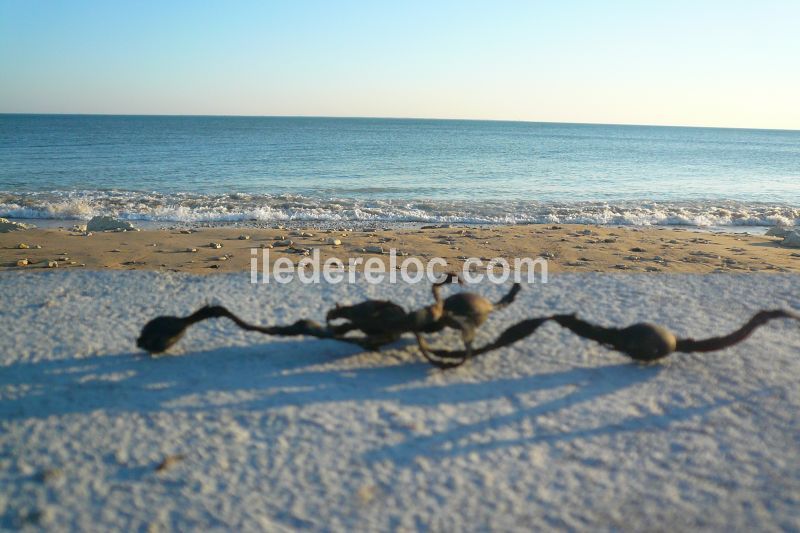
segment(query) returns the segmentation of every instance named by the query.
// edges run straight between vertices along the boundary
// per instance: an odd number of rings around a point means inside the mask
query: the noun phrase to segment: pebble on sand
[[[783,246],[793,248],[800,248],[800,230],[794,230],[785,234],[784,240],[780,244]]]
[[[35,227],[34,225],[15,222],[10,221],[5,218],[0,218],[0,233],[5,233],[33,228]]]
[[[167,470],[172,467],[184,460],[185,456],[183,454],[167,455],[155,468],[155,472],[161,472]]]
[[[782,238],[786,237],[792,230],[788,228],[781,226],[774,226],[768,230],[765,234],[767,236],[781,237]]]
[[[89,220],[86,226],[86,231],[136,231],[136,228],[129,222],[125,221],[109,216],[96,216]]]

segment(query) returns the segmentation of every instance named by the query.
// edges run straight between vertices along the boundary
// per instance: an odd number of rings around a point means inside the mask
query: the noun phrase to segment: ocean
[[[626,225],[751,226],[792,225],[800,223],[800,131],[446,120],[262,117],[26,115],[0,114],[0,216],[15,219],[86,219],[100,213],[140,221],[274,221],[458,223],[588,223]]]

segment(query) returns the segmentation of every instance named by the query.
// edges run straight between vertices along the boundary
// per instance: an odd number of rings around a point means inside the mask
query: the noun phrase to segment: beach
[[[141,325],[158,314],[185,314],[207,303],[220,303],[258,324],[290,323],[299,318],[321,319],[334,303],[355,303],[367,298],[389,298],[408,309],[430,303],[429,284],[320,284],[252,285],[247,277],[233,273],[200,276],[184,273],[99,271],[59,268],[30,274],[0,273],[3,329],[0,349],[0,529],[160,530],[449,530],[588,529],[595,531],[684,529],[786,531],[800,527],[800,396],[796,377],[800,371],[800,333],[796,323],[776,320],[736,347],[706,354],[675,354],[658,364],[642,365],[550,324],[516,345],[486,354],[455,370],[439,371],[424,362],[410,337],[377,352],[327,340],[280,338],[243,332],[222,318],[195,325],[167,355],[152,358],[134,346]],[[665,325],[680,335],[699,338],[731,331],[759,308],[800,308],[800,279],[797,275],[562,273],[543,284],[525,286],[514,304],[492,316],[477,334],[481,345],[513,322],[543,314],[572,312],[603,325],[621,325],[646,320]],[[486,283],[471,289],[496,301],[508,288]],[[427,335],[435,347],[458,346],[456,333]]]
[[[377,258],[389,268],[389,253],[394,248],[397,253],[396,268],[401,268],[406,259],[417,257],[424,263],[434,257],[443,258],[448,264],[437,269],[461,270],[466,259],[474,258],[482,263],[475,268],[485,268],[490,260],[502,257],[513,268],[515,258],[544,258],[549,272],[741,273],[745,272],[800,273],[800,250],[782,247],[779,238],[728,231],[723,232],[695,231],[672,227],[631,227],[537,224],[504,226],[500,225],[418,225],[414,227],[369,226],[347,227],[294,226],[289,228],[280,225],[203,227],[199,225],[173,225],[139,231],[99,232],[72,231],[72,224],[59,227],[0,233],[0,266],[3,270],[38,271],[55,262],[59,268],[146,270],[184,272],[197,274],[250,271],[254,248],[259,270],[263,268],[264,251],[268,252],[270,264],[280,257],[287,257],[294,265],[318,249],[321,265],[329,258],[341,259],[347,269],[350,258]],[[358,263],[352,269],[362,272],[364,263]],[[28,260],[27,266],[16,266],[20,260]]]
[[[599,324],[622,326],[644,320],[666,326],[681,336],[700,338],[727,333],[760,309],[800,309],[800,254],[770,236],[676,228],[573,225],[339,227],[181,224],[141,230],[92,232],[67,225],[0,234],[3,333],[0,342],[0,528],[164,530],[234,528],[245,530],[456,530],[545,528],[608,531],[671,528],[789,530],[800,527],[800,397],[794,376],[800,371],[800,329],[788,320],[776,320],[736,347],[706,354],[676,354],[654,364],[641,364],[548,323],[528,338],[447,371],[426,364],[410,335],[378,351],[307,337],[282,338],[242,332],[224,318],[195,325],[168,353],[153,357],[135,346],[140,329],[152,317],[166,314],[184,316],[206,304],[224,305],[249,321],[265,325],[288,324],[305,317],[324,323],[326,309],[369,299],[389,299],[409,310],[430,304],[430,282],[369,283],[359,263],[353,282],[264,284],[251,282],[251,257],[286,257],[294,265],[304,258],[377,258],[390,267],[389,249],[399,250],[395,260],[444,258],[447,264],[437,270],[459,271],[465,258],[546,257],[548,276],[524,284],[517,301],[482,325],[475,343],[484,345],[513,323],[535,316],[571,312]],[[496,302],[510,285],[483,282],[465,288],[447,287],[445,295],[469,289]],[[453,331],[427,336],[434,347],[458,349],[461,341]]]
[[[31,115],[0,115],[0,304],[0,529],[108,531],[516,531],[520,530],[655,531],[671,530],[791,531],[800,529],[800,328],[787,318],[773,320],[733,347],[705,353],[679,352],[645,365],[548,321],[530,335],[450,369],[437,369],[423,358],[414,332],[434,349],[461,350],[465,346],[458,330],[426,330],[437,313],[427,271],[459,273],[464,283],[439,287],[443,298],[469,291],[501,304],[476,331],[475,348],[519,334],[537,317],[573,315],[609,329],[645,322],[663,326],[683,340],[725,336],[762,309],[800,311],[800,194],[795,177],[800,164],[797,131],[487,121],[266,117]],[[226,317],[195,323],[166,353],[148,354],[136,343],[144,326],[157,316],[188,316],[204,306],[223,306],[249,323],[325,335],[327,311],[366,301],[400,315],[409,330],[380,350],[313,336],[281,337],[240,330]],[[469,329],[490,303],[469,297],[449,300],[442,323]],[[522,286],[513,303],[499,301],[519,278]],[[378,330],[395,319],[369,316]],[[645,353],[651,337],[627,347]]]

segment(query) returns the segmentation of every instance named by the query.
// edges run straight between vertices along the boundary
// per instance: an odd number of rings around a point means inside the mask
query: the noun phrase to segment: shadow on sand
[[[0,370],[0,418],[7,420],[48,417],[101,410],[107,412],[181,412],[222,410],[265,411],[285,406],[309,406],[313,404],[352,401],[387,401],[402,405],[428,408],[498,399],[550,389],[567,388],[565,394],[530,407],[516,402],[513,412],[501,414],[472,423],[458,425],[441,432],[422,436],[408,430],[407,439],[372,450],[365,458],[369,462],[388,460],[402,464],[420,457],[454,456],[528,443],[564,441],[626,431],[665,430],[670,423],[705,414],[725,404],[717,402],[699,406],[670,408],[667,414],[651,414],[619,420],[610,425],[555,433],[539,433],[529,438],[475,443],[468,437],[589,402],[655,378],[665,368],[660,365],[615,364],[589,368],[578,368],[519,377],[433,385],[426,379],[430,372],[438,372],[422,361],[409,361],[412,351],[401,351],[403,356],[384,354],[362,354],[358,348],[329,341],[290,340],[243,347],[232,347],[157,359],[132,353],[9,365]],[[357,355],[363,359],[364,366],[327,368],[323,365]],[[191,402],[180,401],[191,395]]]

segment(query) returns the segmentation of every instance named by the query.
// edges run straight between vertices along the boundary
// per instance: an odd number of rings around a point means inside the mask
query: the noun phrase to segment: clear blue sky
[[[228,1],[0,0],[0,112],[372,116],[506,119],[544,121],[696,125],[800,129],[800,0],[766,1],[454,1]]]

